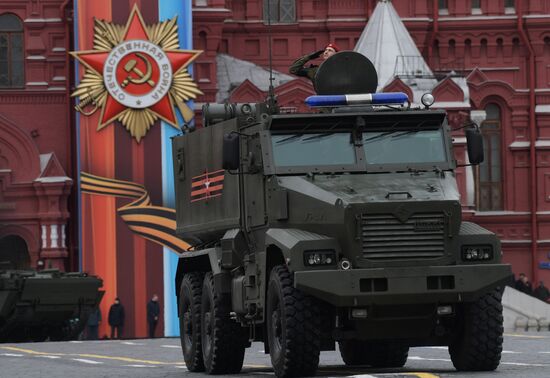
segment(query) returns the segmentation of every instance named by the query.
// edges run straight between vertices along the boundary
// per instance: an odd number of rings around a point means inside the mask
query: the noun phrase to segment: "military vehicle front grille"
[[[444,255],[445,218],[442,213],[424,213],[411,215],[404,223],[391,214],[361,214],[362,247],[363,257],[367,259],[407,259],[436,258]]]

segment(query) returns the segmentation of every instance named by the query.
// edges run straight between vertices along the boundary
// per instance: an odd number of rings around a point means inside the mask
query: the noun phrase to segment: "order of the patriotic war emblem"
[[[91,115],[100,110],[98,131],[115,121],[121,122],[134,138],[139,142],[155,122],[160,119],[179,129],[175,107],[177,107],[186,122],[192,120],[194,112],[184,103],[202,93],[185,68],[202,52],[195,50],[179,50],[179,44],[176,18],[150,26],[146,26],[136,5],[125,26],[95,19],[94,36],[94,50],[71,53],[86,69],[84,75],[72,96],[80,99],[75,108],[84,115]]]

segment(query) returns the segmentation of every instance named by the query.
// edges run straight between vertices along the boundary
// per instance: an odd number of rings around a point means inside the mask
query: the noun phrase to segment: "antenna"
[[[269,85],[267,103],[268,107],[272,113],[275,113],[277,108],[277,101],[274,92],[273,82],[274,78],[273,79],[272,56],[272,44],[271,21],[271,4],[270,0],[267,0],[267,5],[268,27],[268,39],[269,61],[269,69],[270,75],[269,80],[270,84]]]

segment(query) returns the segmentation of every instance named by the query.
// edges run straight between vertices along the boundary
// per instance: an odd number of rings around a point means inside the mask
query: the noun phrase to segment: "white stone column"
[[[51,248],[58,248],[58,241],[59,237],[58,232],[58,225],[54,225],[56,224],[52,225],[51,226],[50,238],[51,242]]]
[[[42,244],[42,249],[48,248],[47,247],[47,225],[43,225],[41,226],[42,230],[41,236]]]
[[[66,248],[66,224],[62,224],[64,225],[61,225],[61,248]]]

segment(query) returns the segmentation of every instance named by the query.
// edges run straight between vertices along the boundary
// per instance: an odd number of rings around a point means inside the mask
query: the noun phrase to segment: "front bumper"
[[[482,264],[484,265],[435,266],[338,270],[299,271],[294,273],[295,287],[306,293],[339,307],[374,305],[429,303],[449,303],[471,302],[498,286],[504,286],[509,280],[512,274],[510,265],[504,264]]]

